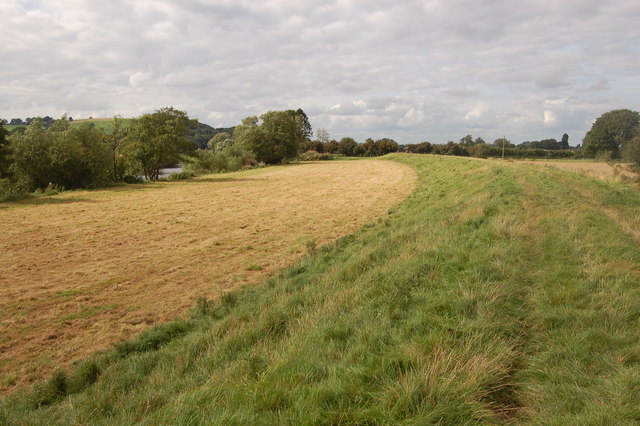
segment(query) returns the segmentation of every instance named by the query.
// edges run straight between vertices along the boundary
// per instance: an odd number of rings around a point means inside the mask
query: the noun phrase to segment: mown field
[[[182,314],[194,305],[198,297],[214,298],[237,286],[257,283],[307,252],[315,244],[324,244],[353,231],[382,214],[410,193],[415,176],[411,168],[395,163],[368,160],[353,162],[329,162],[278,167],[221,175],[213,175],[185,182],[163,182],[90,191],[73,191],[54,196],[0,204],[0,387],[0,393],[43,376],[52,370],[141,331],[156,323],[168,320]]]
[[[463,424],[486,423],[550,424],[636,424],[640,419],[640,194],[635,186],[524,163],[417,155],[392,155],[386,159],[413,167],[418,175],[415,191],[386,216],[335,242],[310,250],[310,254],[256,286],[247,286],[210,301],[199,300],[190,317],[152,328],[130,341],[93,356],[32,389],[9,396],[0,403],[0,423],[202,424]]]

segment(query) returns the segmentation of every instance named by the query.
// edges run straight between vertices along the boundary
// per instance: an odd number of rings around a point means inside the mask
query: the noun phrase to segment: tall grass
[[[639,194],[633,187],[611,182],[600,182],[559,171],[515,164],[444,157],[397,155],[388,158],[413,166],[420,176],[415,192],[386,216],[353,235],[310,251],[307,257],[260,285],[228,293],[215,301],[200,299],[191,319],[158,327],[87,361],[66,373],[58,372],[48,382],[6,398],[0,404],[0,423],[11,423],[234,424],[458,424],[481,423],[615,424],[640,420],[640,343],[639,241],[624,228],[638,225]]]

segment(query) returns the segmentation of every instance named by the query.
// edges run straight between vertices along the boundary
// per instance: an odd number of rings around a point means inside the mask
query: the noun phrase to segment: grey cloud
[[[513,141],[558,137],[557,132],[567,128],[574,143],[581,139],[593,119],[610,109],[637,105],[640,59],[640,4],[630,0],[613,0],[607,3],[591,0],[528,0],[517,3],[503,1],[371,0],[290,2],[271,0],[262,2],[246,0],[116,0],[104,3],[85,0],[44,0],[30,3],[26,10],[18,0],[8,0],[0,4],[0,38],[7,41],[0,48],[3,58],[10,58],[0,70],[0,117],[67,113],[77,116],[122,114],[135,115],[166,105],[181,107],[207,123],[231,127],[246,116],[278,108],[303,107],[315,128],[324,127],[335,137],[393,137],[402,142],[456,140],[472,131],[490,141],[506,132]],[[549,99],[569,99],[561,103],[549,103]]]

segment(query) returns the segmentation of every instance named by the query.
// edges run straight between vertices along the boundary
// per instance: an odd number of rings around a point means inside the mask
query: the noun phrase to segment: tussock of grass
[[[260,285],[226,293],[220,300],[199,299],[192,319],[155,328],[136,339],[98,355],[70,373],[57,373],[45,386],[7,397],[0,405],[0,420],[19,422],[211,424],[456,424],[479,423],[617,424],[639,420],[640,376],[640,345],[638,341],[640,247],[637,239],[624,228],[638,225],[637,209],[640,197],[634,188],[613,182],[601,182],[555,170],[508,163],[437,157],[403,155],[390,158],[413,166],[420,174],[416,191],[385,218],[331,244],[309,250],[309,256]]]

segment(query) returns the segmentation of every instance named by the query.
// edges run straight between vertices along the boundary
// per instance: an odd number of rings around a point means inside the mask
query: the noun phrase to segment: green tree
[[[504,146],[505,148],[514,147],[514,144],[506,138],[497,138],[493,143],[494,146],[502,148],[503,147],[503,143],[504,141]]]
[[[95,187],[104,184],[109,178],[109,155],[108,146],[103,143],[102,135],[92,123],[85,123],[77,127],[70,128],[67,119],[57,120],[47,129],[41,119],[35,119],[25,132],[12,135],[10,145],[12,162],[10,168],[10,172],[18,187],[26,191],[32,191],[38,188],[46,188],[50,183],[69,188]]]
[[[158,179],[160,169],[165,166],[178,163],[181,153],[186,152],[191,146],[187,139],[188,130],[191,122],[186,112],[169,107],[164,107],[150,114],[145,114],[134,120],[129,127],[129,141],[126,147],[126,152],[133,165],[142,172],[147,179],[154,180]]]
[[[353,138],[349,137],[343,137],[338,143],[338,153],[342,154],[346,156],[354,156],[356,152],[357,142]]]
[[[110,152],[111,162],[110,168],[111,176],[114,182],[122,180],[125,172],[125,165],[124,156],[122,152],[127,139],[126,129],[123,124],[123,118],[119,115],[113,116],[113,129],[110,135],[103,132],[103,140],[108,147]]]
[[[299,146],[303,141],[304,125],[299,115],[293,109],[283,111],[270,111],[258,117],[248,117],[243,120],[241,125],[235,128],[234,137],[237,143],[255,155],[256,160],[270,164],[278,163],[295,158],[298,154]]]
[[[32,191],[37,188],[42,187],[46,187],[51,180],[50,167],[51,164],[50,155],[51,138],[40,119],[36,119],[24,132],[13,134],[10,139],[11,163],[10,168],[10,172],[20,189],[27,191]]]
[[[405,152],[410,153],[427,154],[432,152],[433,148],[432,144],[429,142],[425,141],[417,144],[410,144],[406,146],[405,151]]]
[[[624,148],[623,153],[625,159],[633,164],[636,169],[640,169],[640,129],[639,127],[634,137],[626,143]]]
[[[215,134],[208,142],[207,145],[209,149],[218,152],[222,151],[230,147],[234,144],[234,140],[231,134],[223,132]]]
[[[462,138],[461,137],[459,144],[462,146],[470,146],[474,145],[474,141],[472,135],[469,134]]]
[[[7,138],[8,134],[7,130],[3,126],[7,120],[1,120],[0,123],[0,179],[8,176],[9,168],[9,143]]]
[[[567,133],[564,133],[559,144],[559,149],[568,149],[570,148],[569,143],[569,137]]]
[[[636,129],[640,126],[640,113],[626,109],[611,110],[599,117],[593,124],[591,129],[586,133],[582,147],[586,155],[593,156],[604,153],[609,153],[614,158],[618,158],[623,149],[625,144],[635,136]]]
[[[302,124],[301,130],[302,132],[302,139],[308,141],[313,136],[313,132],[312,127],[307,116],[303,110],[299,108],[294,112],[300,117]]]

